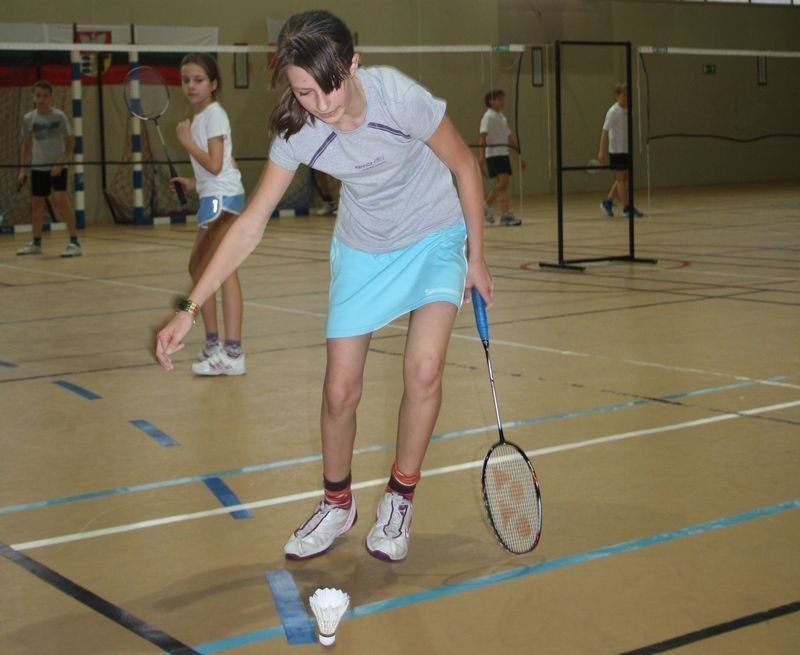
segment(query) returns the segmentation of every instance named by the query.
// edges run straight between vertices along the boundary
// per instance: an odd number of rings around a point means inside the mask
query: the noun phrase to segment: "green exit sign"
[[[716,72],[716,65],[714,64],[707,64],[703,65],[703,74],[709,75],[717,73]]]

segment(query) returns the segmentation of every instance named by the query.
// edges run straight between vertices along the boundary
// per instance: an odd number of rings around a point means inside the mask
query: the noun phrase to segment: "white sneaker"
[[[503,226],[516,226],[521,225],[522,221],[514,216],[511,212],[506,212],[501,216],[500,223]]]
[[[214,376],[225,375],[236,376],[245,374],[246,370],[245,361],[245,355],[243,354],[236,358],[228,356],[224,349],[220,347],[213,352],[210,356],[202,361],[191,364],[193,374],[201,376]]]
[[[392,492],[385,492],[377,511],[377,521],[367,536],[366,545],[368,552],[374,557],[387,561],[399,561],[406,557],[408,550],[413,510],[413,503],[402,495]]]
[[[485,221],[490,224],[494,224],[495,220],[493,212],[490,206],[486,205],[484,207],[484,213]]]
[[[37,245],[33,242],[31,242],[23,247],[19,249],[15,254],[19,255],[41,254],[42,250],[41,245]]]
[[[355,499],[353,499],[349,509],[345,509],[326,503],[322,500],[313,515],[299,528],[292,535],[284,546],[285,558],[292,560],[304,560],[324,553],[331,548],[335,539],[349,531],[357,520],[357,515]]]
[[[211,357],[214,352],[218,349],[224,348],[221,343],[217,342],[210,348],[204,345],[203,349],[197,354],[197,361],[201,362]]]
[[[80,256],[82,255],[82,251],[80,245],[72,242],[69,242],[65,249],[60,253],[60,257],[65,258]]]

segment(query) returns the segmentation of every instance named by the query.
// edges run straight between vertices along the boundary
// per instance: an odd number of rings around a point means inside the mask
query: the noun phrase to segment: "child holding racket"
[[[601,134],[597,160],[603,165],[606,161],[607,150],[610,167],[615,170],[615,179],[605,199],[600,206],[604,214],[609,217],[613,217],[613,199],[618,197],[623,207],[623,215],[627,217],[629,213],[628,200],[628,168],[629,164],[628,143],[627,114],[628,90],[626,84],[617,84],[614,90],[616,101],[609,109],[606,115]],[[642,213],[634,207],[632,211],[634,217],[641,217]]]
[[[18,185],[24,184],[26,177],[26,166],[30,157],[31,175],[31,212],[33,240],[17,251],[17,255],[41,254],[45,204],[52,191],[56,208],[66,224],[70,240],[60,256],[65,258],[80,256],[82,252],[78,239],[75,218],[67,191],[67,171],[66,164],[72,156],[75,142],[67,116],[59,109],[52,107],[53,97],[53,86],[48,80],[37,80],[32,89],[34,109],[26,114],[23,119],[20,164],[17,180]]]
[[[523,222],[510,212],[507,191],[512,170],[509,155],[509,147],[518,152],[517,143],[502,112],[505,105],[505,93],[499,89],[488,91],[483,100],[487,108],[481,120],[479,134],[480,164],[484,175],[496,181],[485,198],[485,218],[488,223],[494,223],[492,203],[499,198],[501,214],[500,225],[505,226],[517,226]],[[521,168],[525,169],[525,162],[521,159]]]
[[[244,192],[239,171],[232,156],[231,128],[226,112],[215,98],[221,84],[216,58],[206,53],[192,53],[185,56],[181,63],[181,82],[184,95],[194,111],[194,119],[181,121],[176,127],[178,139],[189,154],[195,178],[174,177],[186,192],[196,190],[201,199],[197,214],[198,230],[189,262],[189,271],[194,283],[198,282],[220,243],[244,206]],[[199,361],[192,365],[192,373],[203,376],[240,375],[245,373],[245,358],[241,346],[243,299],[238,275],[235,269],[215,287],[221,287],[225,336],[224,344],[220,344],[215,293],[211,294],[201,308],[206,332],[205,344]]]
[[[350,30],[342,21],[325,11],[310,11],[290,17],[279,35],[275,80],[288,83],[270,121],[274,137],[266,170],[244,213],[234,224],[181,309],[157,335],[156,356],[166,369],[172,369],[171,355],[181,349],[199,303],[211,296],[218,281],[229,275],[258,244],[269,218],[301,162],[342,181],[339,210],[331,244],[331,278],[326,332],[327,360],[321,411],[324,498],[288,540],[283,550],[288,559],[306,559],[323,553],[356,522],[356,504],[351,491],[351,466],[356,430],[356,410],[362,393],[364,368],[372,332],[410,311],[403,364],[404,392],[400,403],[395,461],[365,546],[371,555],[384,560],[403,560],[408,550],[414,492],[441,403],[443,371],[449,337],[466,288],[476,287],[484,299],[491,302],[492,280],[483,253],[482,184],[479,165],[445,114],[445,103],[395,69],[384,67],[360,69]]]

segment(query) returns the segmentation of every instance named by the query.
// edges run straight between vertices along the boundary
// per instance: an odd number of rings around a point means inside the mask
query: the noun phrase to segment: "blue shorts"
[[[199,207],[197,213],[197,223],[200,228],[207,228],[209,224],[215,220],[224,212],[228,212],[234,214],[240,214],[244,207],[245,203],[245,198],[244,194],[233,196],[213,196],[201,197]]]
[[[462,303],[467,271],[465,223],[461,221],[457,225],[427,235],[419,241],[399,250],[376,254],[353,249],[333,237],[330,252],[331,279],[326,334],[327,339],[351,337],[371,333],[386,325],[402,315],[431,302],[449,302],[460,308]]]

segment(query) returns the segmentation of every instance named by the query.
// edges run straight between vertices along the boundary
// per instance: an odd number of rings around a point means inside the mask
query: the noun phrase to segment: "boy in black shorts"
[[[613,217],[613,197],[618,197],[623,206],[623,214],[627,217],[629,213],[628,200],[628,170],[629,164],[627,118],[628,90],[626,84],[617,84],[614,90],[616,101],[607,112],[601,133],[600,144],[597,158],[600,163],[605,163],[607,149],[610,167],[615,170],[615,180],[610,189],[605,200],[601,204],[601,209],[606,216]],[[632,211],[634,217],[642,217],[641,213],[634,207]]]
[[[52,194],[58,212],[65,222],[71,239],[60,257],[74,257],[82,254],[77,235],[75,218],[67,192],[67,170],[64,164],[71,158],[74,147],[74,141],[67,116],[60,110],[52,107],[53,95],[52,85],[47,80],[39,80],[33,86],[33,102],[35,109],[27,113],[23,119],[18,185],[24,183],[26,176],[26,161],[31,160],[32,215],[33,241],[17,251],[17,255],[42,254],[41,243],[44,218],[45,199]]]

